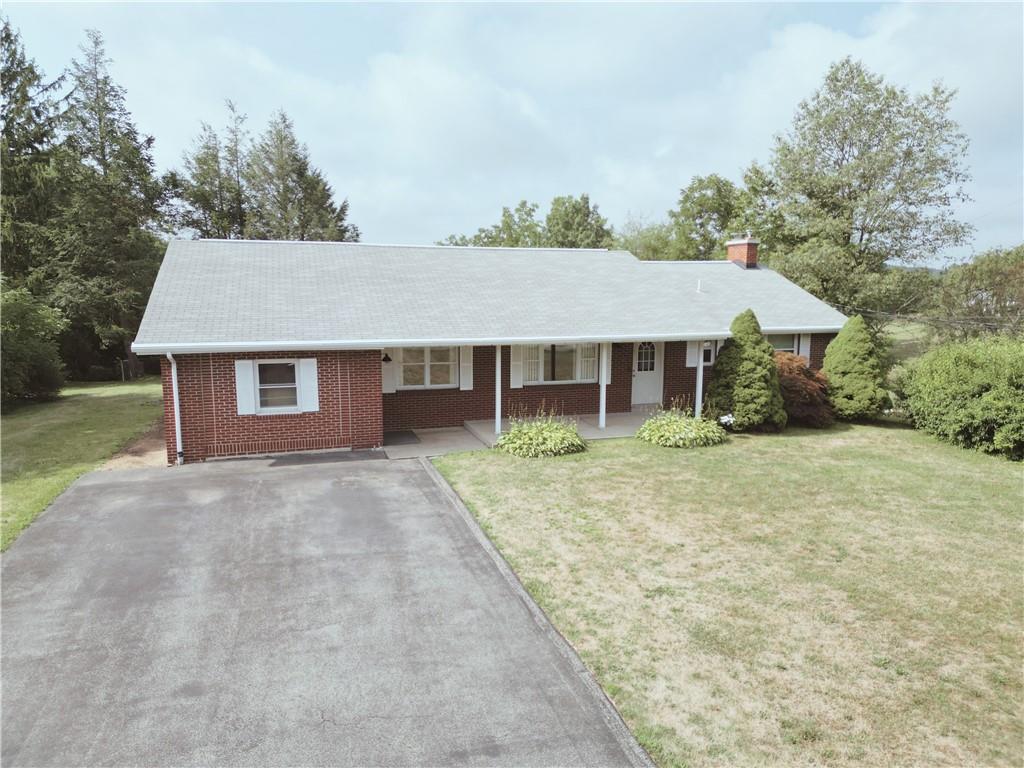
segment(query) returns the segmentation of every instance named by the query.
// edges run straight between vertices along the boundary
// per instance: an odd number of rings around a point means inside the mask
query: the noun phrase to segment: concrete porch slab
[[[449,428],[424,429],[412,430],[419,439],[418,443],[384,446],[384,453],[390,459],[427,458],[455,452],[477,450],[489,446],[464,427],[451,427]]]
[[[575,422],[580,435],[586,440],[628,437],[633,436],[649,415],[657,410],[659,405],[637,405],[629,412],[606,414],[606,425],[603,430],[598,427],[598,414],[567,415],[564,418]],[[490,419],[469,421],[465,422],[466,429],[487,446],[493,446],[497,437],[494,432],[494,421]],[[509,419],[502,419],[502,431],[509,427]]]

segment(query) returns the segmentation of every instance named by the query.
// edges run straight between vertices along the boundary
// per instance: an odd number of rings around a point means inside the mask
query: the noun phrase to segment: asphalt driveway
[[[631,765],[647,760],[577,659],[533,605],[443,485],[418,461],[311,459],[225,461],[181,468],[96,472],[81,478],[2,555],[2,761],[4,765]]]

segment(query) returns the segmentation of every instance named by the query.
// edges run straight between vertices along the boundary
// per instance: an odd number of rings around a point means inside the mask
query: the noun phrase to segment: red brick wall
[[[401,390],[383,395],[384,429],[388,431],[406,429],[458,426],[467,420],[490,419],[494,417],[494,346],[474,347],[473,364],[474,389],[470,390],[449,389]],[[542,406],[565,414],[596,413],[599,406],[599,387],[596,383],[582,384],[527,385],[520,389],[509,389],[510,347],[504,346],[502,352],[502,411],[505,416],[522,408],[533,414]],[[628,412],[631,407],[632,361],[632,343],[612,344],[612,377],[607,389],[607,413]]]
[[[665,351],[664,406],[669,408],[674,398],[680,398],[685,407],[693,408],[696,389],[696,367],[686,367],[686,342],[665,342]],[[821,369],[826,347],[837,334],[811,334],[810,368]],[[703,385],[705,394],[711,378],[711,366],[705,368]]]
[[[685,408],[693,409],[696,389],[696,367],[686,367],[686,353],[687,343],[683,341],[665,342],[664,349],[664,372],[663,407],[670,407],[677,398]],[[709,380],[711,368],[709,366],[704,369],[704,386],[705,392]]]
[[[183,355],[176,356],[185,462],[200,461],[207,457],[335,448],[370,448],[382,445],[381,371],[379,350],[353,351]],[[239,416],[237,412],[234,363],[236,359],[317,357],[318,366],[319,411],[308,413]],[[170,362],[163,358],[162,363],[165,430],[168,462],[173,464],[176,454]]]
[[[835,338],[837,334],[812,334],[811,342],[809,366],[813,369],[822,369],[825,351],[829,343]]]

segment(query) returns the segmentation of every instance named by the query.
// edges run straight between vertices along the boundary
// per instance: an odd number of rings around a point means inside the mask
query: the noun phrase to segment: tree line
[[[5,19],[2,26],[2,193],[0,203],[4,398],[57,391],[65,371],[75,378],[110,375],[112,360],[123,357],[139,368],[130,350],[169,235],[221,238],[359,241],[359,229],[349,221],[349,201],[337,195],[300,140],[288,115],[279,110],[260,133],[250,135],[246,116],[229,100],[222,128],[205,122],[179,168],[158,174],[153,159],[154,137],[140,133],[128,108],[125,90],[113,80],[102,36],[92,30],[66,70],[49,80],[25,51],[18,32]],[[919,267],[947,249],[969,243],[973,229],[955,217],[956,204],[965,200],[967,139],[949,114],[954,92],[939,85],[919,95],[894,86],[851,58],[832,65],[819,89],[799,105],[789,129],[777,137],[767,164],[750,163],[739,185],[718,174],[694,177],[663,220],[611,226],[587,194],[556,196],[542,216],[539,205],[525,200],[502,211],[498,222],[466,235],[449,235],[442,244],[511,247],[622,248],[642,259],[722,259],[726,239],[750,231],[760,239],[762,260],[814,294],[851,314],[863,314],[875,336],[893,317],[924,318],[945,336],[1024,328],[1024,247],[995,251],[939,276]]]
[[[1024,247],[997,249],[940,274],[923,267],[947,249],[969,244],[974,229],[955,216],[956,204],[968,200],[967,138],[949,114],[955,91],[936,85],[921,95],[894,86],[848,57],[831,66],[817,92],[799,104],[789,129],[777,136],[767,164],[750,163],[739,185],[718,174],[694,177],[680,192],[677,204],[660,222],[628,221],[615,232],[586,196],[556,198],[543,222],[536,217],[538,206],[523,200],[513,209],[505,208],[498,223],[468,236],[451,235],[442,243],[460,245],[583,247],[611,246],[630,251],[640,259],[697,260],[725,258],[725,242],[736,234],[753,233],[760,241],[760,260],[844,312],[863,315],[875,340],[892,319],[912,317],[930,325],[939,336],[961,337],[996,330],[1024,332]]]
[[[140,132],[128,108],[125,89],[113,81],[102,35],[92,30],[66,70],[50,80],[26,53],[18,32],[4,19],[0,33],[0,56],[3,68],[0,220],[2,224],[3,397],[52,393],[59,388],[64,371],[77,378],[110,376],[113,359],[126,359],[137,371],[140,367],[130,349],[163,254],[166,238],[176,232],[214,238],[358,240],[360,231],[348,219],[348,200],[338,198],[283,111],[276,112],[260,135],[250,138],[245,116],[228,101],[226,128],[219,132],[204,122],[193,147],[184,154],[182,168],[158,174],[153,159],[154,138]]]

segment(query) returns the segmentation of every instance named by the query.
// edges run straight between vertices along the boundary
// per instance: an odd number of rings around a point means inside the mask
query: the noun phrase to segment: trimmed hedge
[[[990,336],[969,341],[944,344],[927,352],[906,371],[902,382],[907,410],[916,426],[946,442],[962,447],[1002,455],[1012,460],[1024,460],[1024,339]]]
[[[830,401],[837,417],[846,420],[869,419],[879,415],[888,402],[888,395],[884,385],[882,367],[877,355],[875,346],[863,317],[857,315],[850,318],[826,349],[823,366],[823,371],[828,380]]]
[[[586,451],[586,443],[579,434],[575,423],[550,415],[541,415],[535,418],[511,420],[510,428],[500,436],[495,447],[504,452],[523,458],[534,458],[558,456]]]
[[[683,448],[705,447],[723,443],[727,438],[727,432],[716,422],[692,417],[677,408],[658,412],[646,420],[636,434],[637,439],[664,447]]]
[[[788,352],[775,352],[775,360],[778,372],[783,403],[790,422],[813,428],[824,428],[832,425],[835,421],[833,410],[828,400],[827,379],[821,372],[809,368],[805,358]]]

